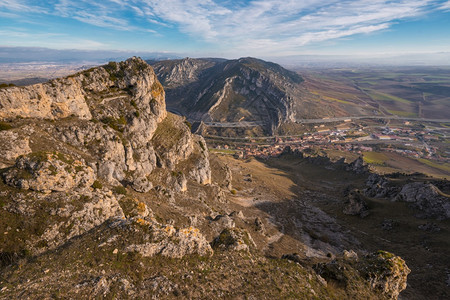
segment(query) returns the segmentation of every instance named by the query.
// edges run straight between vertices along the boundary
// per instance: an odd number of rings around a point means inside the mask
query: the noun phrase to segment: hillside
[[[9,87],[0,89],[0,231],[0,299],[83,298],[228,298],[251,297],[262,299],[286,298],[353,299],[395,299],[406,286],[406,278],[410,271],[403,259],[385,251],[368,252],[354,236],[311,202],[300,201],[287,220],[279,204],[289,198],[296,199],[297,195],[286,182],[283,174],[275,171],[270,180],[261,180],[257,169],[255,179],[237,159],[232,163],[222,158],[211,156],[202,137],[191,133],[185,119],[165,110],[165,93],[152,68],[139,58],[131,58],[124,62],[109,64],[45,83],[24,87]],[[299,233],[285,226],[281,220],[303,225]],[[234,71],[246,69],[239,64],[253,64],[252,60],[237,62]],[[350,170],[346,174],[354,179],[362,176]],[[294,80],[300,81],[300,77],[286,72]],[[185,75],[187,81],[198,75]]]

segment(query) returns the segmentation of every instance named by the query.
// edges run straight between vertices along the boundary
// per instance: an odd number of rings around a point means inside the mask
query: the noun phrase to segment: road
[[[346,120],[367,119],[380,119],[393,120],[414,121],[431,122],[446,123],[450,123],[450,119],[437,119],[417,118],[413,118],[394,116],[354,116],[352,117],[351,116],[347,117],[330,118],[324,119],[297,119],[296,122],[301,123],[325,123],[338,122],[342,122]]]
[[[205,125],[213,127],[228,127],[233,128],[248,127],[252,127],[261,126],[265,125],[265,122],[261,121],[244,121],[240,122],[204,122]]]

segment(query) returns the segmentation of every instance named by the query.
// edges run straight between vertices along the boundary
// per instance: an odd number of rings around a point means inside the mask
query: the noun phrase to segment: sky
[[[261,57],[287,57],[299,55],[393,55],[450,52],[450,0],[289,0],[141,0],[52,0],[44,1],[22,0],[0,0],[0,47],[41,47],[55,49],[106,50],[175,53],[181,56],[238,58],[246,56]]]

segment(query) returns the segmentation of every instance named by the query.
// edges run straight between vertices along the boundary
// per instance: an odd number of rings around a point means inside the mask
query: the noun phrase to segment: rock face
[[[67,117],[73,115],[83,119],[89,119],[92,117],[88,106],[84,98],[85,94],[82,84],[81,78],[63,78],[65,79],[53,80],[48,83],[24,87],[14,87],[0,90],[0,118],[14,118],[18,116],[29,118],[38,118],[55,119]]]
[[[209,256],[214,253],[209,244],[197,228],[189,227],[190,228],[176,229],[170,225],[163,226],[155,222],[149,223],[140,218],[139,222],[144,226],[149,226],[153,241],[150,241],[144,244],[136,244],[130,245],[124,250],[130,252],[137,252],[146,257],[150,257],[158,254],[164,256],[172,258],[180,258],[186,255],[195,254],[203,256]]]
[[[22,136],[22,134],[16,130],[5,130],[0,132],[0,143],[3,147],[0,147],[0,168],[6,167],[6,166],[14,164],[16,158],[22,155],[24,155],[32,152],[29,143],[29,137],[25,136]]]
[[[62,142],[76,147],[90,156],[95,163],[92,165],[98,177],[113,185],[119,185],[122,181],[130,182],[135,191],[148,192],[153,186],[148,177],[156,167],[174,169],[177,164],[189,158],[194,152],[197,156],[197,167],[192,176],[201,183],[210,183],[210,176],[208,172],[207,153],[200,145],[199,138],[192,135],[181,117],[171,115],[167,120],[165,107],[164,92],[151,67],[138,58],[131,58],[125,62],[115,63],[92,69],[61,79],[56,79],[48,83],[22,88],[1,89],[0,94],[1,118],[7,119],[16,118],[34,118],[66,121],[53,125],[46,124],[45,130]],[[19,154],[29,153],[28,136],[22,139],[23,146]],[[14,159],[12,151],[16,148],[6,147],[6,159]],[[39,99],[43,88],[46,92]]]
[[[366,183],[367,188],[364,190],[364,194],[368,197],[379,198],[386,198],[384,197],[390,198],[395,197],[395,196],[398,192],[398,187],[391,186],[386,178],[377,174],[371,174],[368,179]]]

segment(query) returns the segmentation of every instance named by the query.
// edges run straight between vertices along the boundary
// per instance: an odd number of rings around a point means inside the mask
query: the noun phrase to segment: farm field
[[[400,68],[350,69],[304,70],[299,71],[308,73],[327,84],[312,83],[311,87],[314,93],[321,95],[323,99],[336,98],[340,101],[347,101],[364,106],[368,104],[372,106],[373,112],[388,115],[397,115],[401,117],[436,118],[447,118],[450,114],[450,67],[404,67]]]

